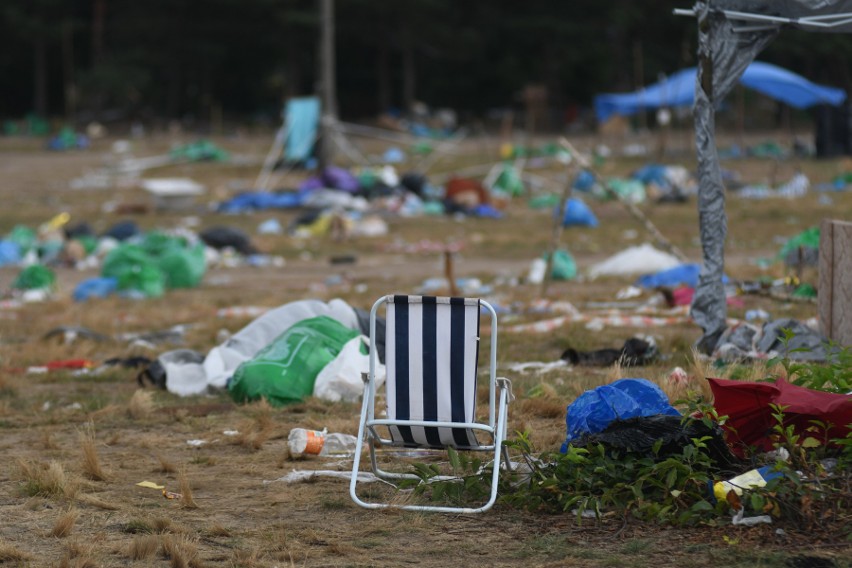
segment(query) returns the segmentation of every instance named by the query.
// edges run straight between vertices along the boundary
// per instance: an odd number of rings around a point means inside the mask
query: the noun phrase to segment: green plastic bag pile
[[[20,290],[32,290],[43,289],[54,290],[56,279],[54,272],[50,269],[42,265],[32,265],[23,269],[18,275],[12,286],[13,289]]]
[[[190,288],[198,286],[206,270],[206,262],[203,242],[191,246],[184,238],[170,236],[156,232],[146,234],[144,239],[138,244],[123,244],[113,250],[106,256],[102,268],[102,276],[116,278],[119,292],[133,292],[149,298],[162,296],[166,289],[179,288]]]
[[[228,160],[229,156],[227,152],[220,148],[210,141],[202,139],[182,146],[179,146],[171,150],[170,155],[171,159],[175,161],[188,161],[192,162],[199,161],[210,161],[223,162]]]
[[[275,407],[298,402],[312,395],[316,378],[325,366],[337,357],[347,342],[361,334],[356,330],[350,329],[334,319],[326,316],[320,316],[300,321],[289,328],[250,360],[243,363],[237,368],[228,384],[228,391],[236,402],[249,402],[264,398]]]

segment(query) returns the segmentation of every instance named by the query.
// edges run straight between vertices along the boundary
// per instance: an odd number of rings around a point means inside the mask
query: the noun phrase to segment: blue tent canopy
[[[815,84],[792,72],[777,66],[762,62],[753,62],[747,68],[740,79],[741,84],[796,108],[805,108],[818,104],[841,105],[846,99],[846,93],[842,89]],[[594,104],[597,117],[600,122],[606,121],[612,114],[631,115],[644,110],[665,107],[689,106],[693,104],[697,69],[693,67],[678,71],[666,79],[632,93],[614,94],[603,94],[595,97]]]

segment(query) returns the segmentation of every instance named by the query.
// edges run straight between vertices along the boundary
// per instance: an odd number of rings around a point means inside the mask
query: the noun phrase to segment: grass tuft
[[[178,470],[177,466],[172,462],[168,461],[165,457],[160,454],[157,454],[156,457],[159,463],[159,467],[155,467],[154,471],[160,473],[176,473]]]
[[[133,560],[144,560],[149,558],[156,553],[160,545],[160,537],[153,534],[146,534],[134,538],[129,546],[128,553],[129,558]]]
[[[191,485],[186,473],[186,471],[183,467],[178,474],[179,491],[181,494],[181,507],[189,509],[195,509],[199,507],[195,501],[194,502]]]
[[[3,540],[0,540],[0,563],[13,562],[24,562],[30,560],[32,556],[18,549],[11,544]]]
[[[48,464],[36,464],[18,461],[19,476],[23,482],[23,490],[25,494],[32,497],[64,498],[71,499],[79,492],[79,483],[67,474],[60,462],[52,461]]]
[[[150,415],[154,411],[153,396],[153,392],[141,389],[137,389],[134,393],[129,402],[127,408],[127,412],[129,417],[135,420],[140,420]]]
[[[79,516],[79,511],[72,508],[61,514],[55,523],[51,531],[51,536],[58,538],[64,538],[70,535]]]
[[[84,474],[89,478],[96,481],[107,481],[107,474],[102,468],[95,444],[95,439],[94,424],[89,421],[79,434],[83,465],[82,465]]]
[[[170,535],[161,538],[161,549],[163,557],[170,562],[171,568],[203,568],[203,563],[199,557],[199,553],[196,543],[188,537],[177,537]]]

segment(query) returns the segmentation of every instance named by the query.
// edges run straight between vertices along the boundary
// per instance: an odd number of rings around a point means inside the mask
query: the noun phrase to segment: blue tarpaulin
[[[586,391],[568,406],[566,415],[567,437],[561,448],[561,452],[566,453],[569,443],[585,434],[601,433],[612,421],[661,414],[677,416],[681,414],[672,407],[666,395],[659,386],[645,379],[637,379],[627,378]]]
[[[796,108],[805,108],[819,104],[839,105],[846,100],[846,94],[843,89],[820,85],[811,82],[803,77],[783,68],[763,62],[753,62],[747,68],[740,79],[741,84]],[[612,94],[602,94],[595,97],[594,102],[597,118],[601,123],[615,114],[630,115],[646,110],[664,107],[674,107],[689,106],[693,105],[697,69],[693,67],[676,72],[664,80],[632,93]]]

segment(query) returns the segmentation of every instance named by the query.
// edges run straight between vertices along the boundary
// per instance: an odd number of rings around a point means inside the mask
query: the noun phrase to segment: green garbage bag
[[[193,288],[199,285],[206,270],[206,261],[204,245],[200,243],[193,248],[175,247],[167,248],[157,259],[158,266],[165,276],[165,283],[168,288]]]
[[[22,255],[24,255],[28,252],[33,249],[37,241],[36,233],[31,229],[23,225],[16,225],[8,235],[6,240],[16,243],[20,250]]]
[[[46,289],[54,289],[56,278],[54,272],[50,269],[42,265],[32,265],[23,269],[18,275],[12,286],[13,289],[23,290]]]
[[[560,198],[558,195],[550,193],[531,198],[528,203],[530,208],[535,209],[551,209],[555,207],[559,204]]]
[[[182,146],[177,147],[171,150],[170,154],[171,160],[202,161],[213,161],[222,162],[228,160],[229,154],[224,150],[220,148],[210,141],[202,139]]]
[[[82,245],[87,256],[94,253],[98,245],[98,241],[97,237],[90,235],[83,235],[76,238]]]
[[[228,389],[233,399],[238,402],[254,401],[264,397],[271,405],[280,406],[298,402],[312,395],[316,377],[323,368],[336,357],[349,340],[360,335],[359,331],[348,328],[336,320],[327,316],[319,316],[303,320],[293,325],[262,350],[251,360],[244,362],[237,368],[228,384]]]
[[[577,274],[577,266],[574,258],[568,251],[561,249],[555,250],[551,271],[551,278],[554,280],[570,280],[576,278]],[[544,257],[546,261],[548,256],[546,253]]]
[[[494,184],[494,188],[513,196],[519,196],[523,194],[524,190],[523,182],[517,169],[510,163],[505,163],[500,174]]]
[[[796,250],[800,247],[818,249],[820,238],[820,228],[818,226],[809,228],[788,240],[784,245],[778,255],[778,259],[786,258],[789,253]]]
[[[159,297],[164,294],[166,277],[154,258],[138,245],[124,244],[110,251],[104,261],[101,273],[102,277],[112,277],[118,279],[118,291],[136,291],[147,297]]]

